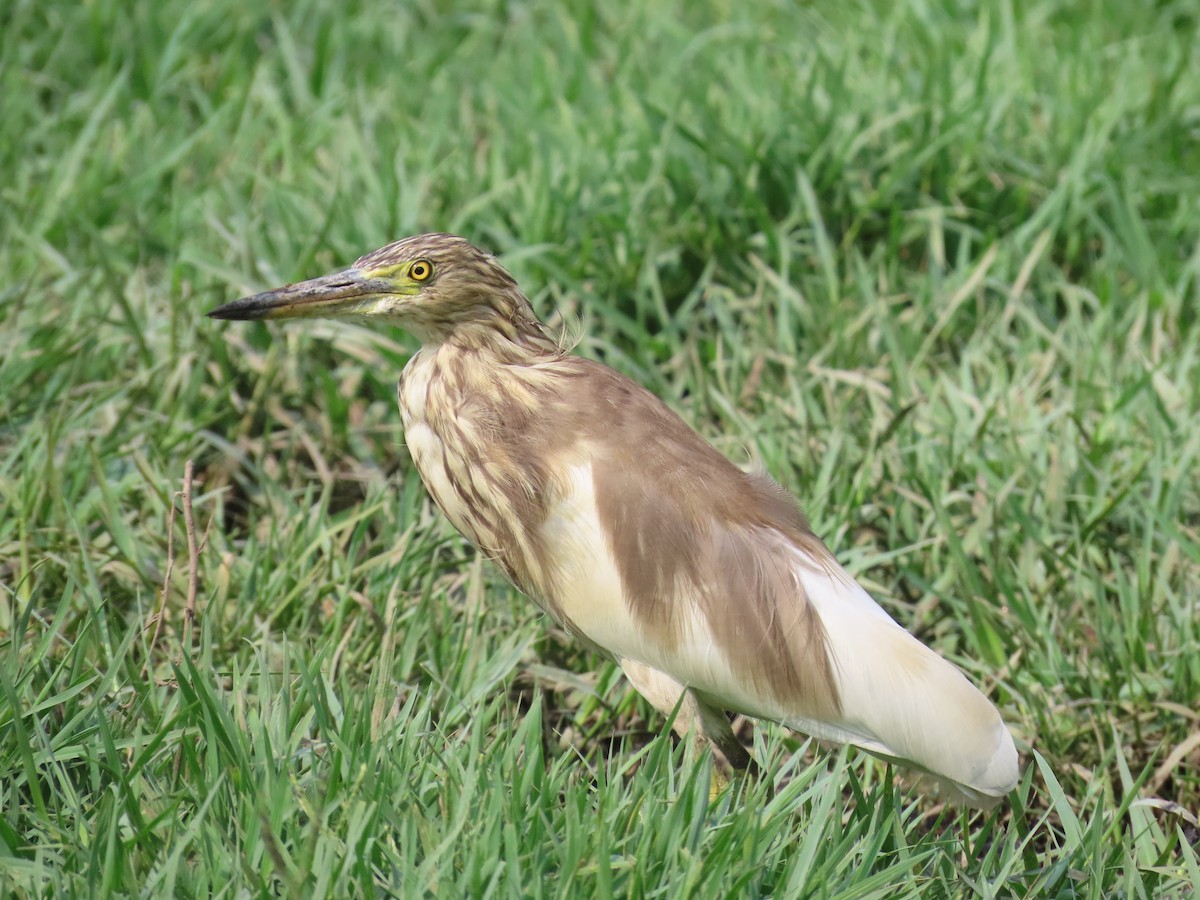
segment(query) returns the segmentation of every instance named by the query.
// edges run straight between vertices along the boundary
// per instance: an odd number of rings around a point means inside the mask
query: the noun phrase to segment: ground
[[[245,4],[228,0],[14,2],[0,17],[0,880],[17,896],[484,896],[1182,896],[1200,876],[1200,478],[1200,303],[1200,20],[1193,2],[860,3],[610,4],[585,12],[551,2]],[[881,763],[767,726],[739,725],[771,776],[709,798],[709,760],[691,755],[609,665],[572,642],[461,541],[428,501],[405,453],[393,385],[414,344],[403,334],[344,324],[215,324],[202,312],[241,294],[328,272],[399,236],[437,228],[493,248],[571,343],[648,385],[737,462],[763,466],[800,497],[816,529],[895,617],[967,671],[1004,712],[1023,752],[1022,785],[991,817],[946,812]],[[189,459],[194,548],[179,493]],[[196,620],[185,624],[193,573]]]

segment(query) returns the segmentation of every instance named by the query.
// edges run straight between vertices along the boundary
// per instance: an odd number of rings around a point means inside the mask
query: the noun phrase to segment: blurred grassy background
[[[509,895],[1148,896],[1183,892],[1200,878],[1200,488],[1199,483],[1200,13],[1191,2],[683,3],[629,9],[546,2],[241,4],[226,0],[11,2],[0,13],[0,848],[0,887],[22,896]],[[232,297],[331,270],[396,237],[430,229],[455,231],[500,253],[543,314],[597,356],[651,387],[737,461],[759,459],[800,498],[819,532],[891,612],[984,685],[1020,738],[1029,770],[1013,801],[992,819],[945,816],[860,754],[819,750],[772,726],[745,729],[782,786],[773,799],[760,784],[708,807],[706,762],[687,756],[608,664],[584,652],[506,585],[435,513],[408,461],[394,405],[394,380],[415,345],[404,335],[331,324],[220,326],[201,313]],[[181,647],[188,556],[178,516],[163,635],[152,646],[150,622],[167,574],[169,513],[188,458],[195,461],[200,600],[194,640]]]

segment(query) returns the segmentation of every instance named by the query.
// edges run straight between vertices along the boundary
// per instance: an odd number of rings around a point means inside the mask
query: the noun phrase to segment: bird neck
[[[485,301],[466,309],[460,309],[451,327],[427,336],[426,345],[441,345],[452,351],[458,351],[476,355],[483,361],[507,365],[531,364],[562,354],[562,348],[537,317],[525,295],[515,287],[511,290],[491,293]]]

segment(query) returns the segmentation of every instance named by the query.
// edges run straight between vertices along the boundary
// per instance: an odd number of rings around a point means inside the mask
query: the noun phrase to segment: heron
[[[728,712],[773,721],[823,741],[845,743],[932,777],[945,800],[988,809],[1017,786],[1019,755],[998,709],[961,671],[898,624],[843,567],[811,527],[795,499],[768,475],[736,466],[648,389],[600,362],[573,354],[542,324],[520,286],[495,257],[457,236],[435,233],[404,238],[363,256],[348,269],[229,302],[207,314],[215,319],[248,320],[324,317],[363,317],[399,326],[421,343],[399,375],[397,396],[408,452],[428,492],[449,522],[523,592],[581,642],[616,661],[631,685],[683,735],[711,748],[723,768],[752,771],[757,764],[732,730]]]

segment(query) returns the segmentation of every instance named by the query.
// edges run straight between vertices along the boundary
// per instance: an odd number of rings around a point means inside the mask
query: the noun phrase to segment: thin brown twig
[[[166,513],[167,523],[167,559],[163,584],[160,594],[160,601],[157,612],[153,617],[154,629],[140,676],[145,679],[149,671],[152,657],[159,638],[166,613],[166,604],[174,563],[174,522],[177,509],[176,502],[180,492],[176,492],[172,497],[170,510]]]
[[[1156,770],[1147,784],[1147,791],[1152,794],[1157,794],[1165,783],[1188,755],[1200,748],[1200,731],[1193,733],[1173,750]]]
[[[182,646],[190,649],[192,628],[196,615],[196,604],[198,592],[198,549],[192,503],[193,462],[189,459],[185,465],[185,469],[182,495],[189,564],[188,588],[184,613]]]

